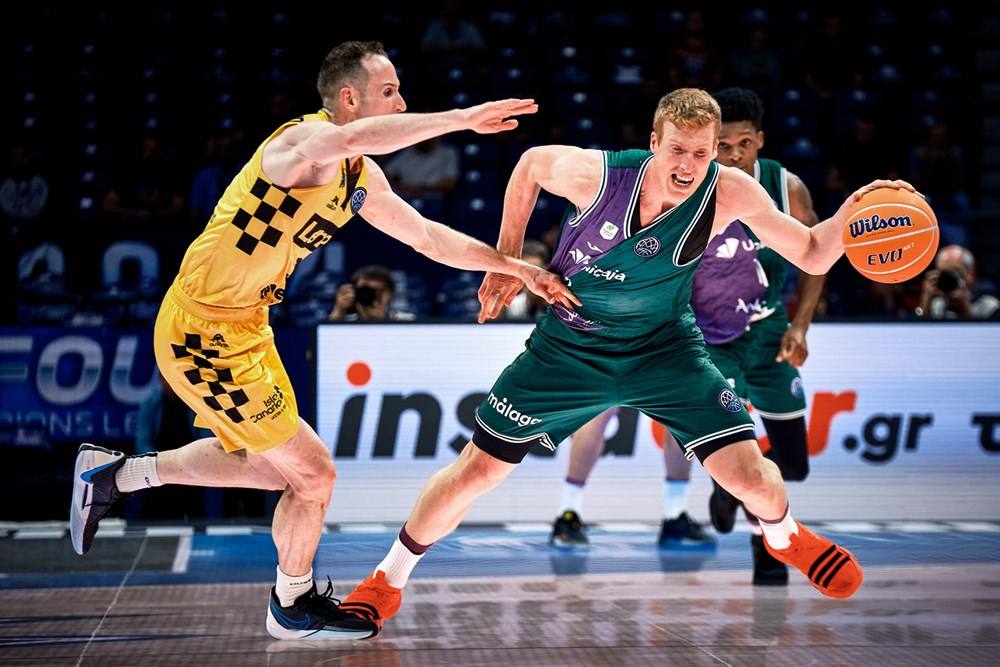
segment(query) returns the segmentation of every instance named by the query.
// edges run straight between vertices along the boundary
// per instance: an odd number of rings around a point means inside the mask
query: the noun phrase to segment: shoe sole
[[[566,552],[579,551],[584,551],[589,550],[590,546],[589,542],[577,543],[567,543],[555,541],[550,541],[548,545],[557,550]]]
[[[699,541],[667,539],[662,541],[658,542],[658,548],[662,550],[683,551],[713,551],[717,549],[717,543],[714,541]]]
[[[86,502],[89,500],[91,484],[83,480],[82,475],[88,470],[94,467],[94,451],[109,451],[84,442],[79,448],[74,470],[74,483],[70,511],[70,533],[73,549],[78,554],[83,556],[86,552],[83,543],[83,536],[87,521],[92,507]]]
[[[301,640],[305,639],[314,640],[361,640],[373,637],[378,631],[366,630],[350,630],[346,629],[336,630],[294,630],[281,625],[274,617],[269,606],[267,612],[266,627],[270,636],[279,640]]]

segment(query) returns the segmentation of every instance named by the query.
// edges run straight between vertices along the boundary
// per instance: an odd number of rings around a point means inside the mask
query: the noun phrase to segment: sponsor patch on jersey
[[[652,236],[641,239],[637,242],[634,247],[635,254],[644,258],[654,257],[660,251],[661,246],[658,238]]]
[[[360,187],[353,192],[350,202],[350,205],[352,213],[358,213],[364,204],[367,196],[366,188]]]
[[[600,230],[601,237],[607,240],[611,240],[615,238],[620,228],[611,221],[605,221]]]

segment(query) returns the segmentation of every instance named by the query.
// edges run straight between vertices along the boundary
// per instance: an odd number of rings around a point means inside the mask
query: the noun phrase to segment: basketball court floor
[[[74,555],[63,524],[7,524],[0,536],[0,665],[268,665],[340,665],[352,667],[422,665],[570,666],[589,665],[702,665],[959,666],[1000,664],[1000,524],[992,522],[827,523],[814,525],[854,552],[865,566],[866,580],[858,595],[846,602],[824,598],[793,572],[789,588],[755,588],[749,584],[749,536],[741,531],[721,537],[716,550],[663,551],[657,548],[655,524],[610,524],[593,526],[587,552],[562,552],[547,545],[547,524],[464,527],[435,546],[421,563],[405,593],[403,609],[376,639],[356,642],[272,640],[264,630],[265,605],[274,574],[274,550],[266,526],[138,526],[104,522],[93,549],[85,558]],[[343,596],[381,559],[399,527],[384,525],[328,526],[314,567],[318,579],[332,576],[336,595]]]

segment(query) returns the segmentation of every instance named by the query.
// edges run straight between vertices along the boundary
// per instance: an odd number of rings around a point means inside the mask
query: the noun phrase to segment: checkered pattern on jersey
[[[244,203],[247,208],[241,207],[233,217],[232,222],[242,232],[235,246],[248,255],[252,255],[261,242],[274,248],[284,233],[272,225],[276,214],[281,213],[291,219],[301,206],[301,202],[287,193],[291,189],[271,184],[258,177],[249,193],[256,199],[256,206],[249,210],[254,201],[249,197]]]
[[[206,382],[210,395],[203,396],[204,403],[216,411],[224,412],[233,423],[240,423],[245,420],[238,408],[250,401],[243,389],[231,391],[225,388],[224,383],[233,384],[232,370],[214,368],[211,359],[219,358],[219,351],[214,349],[203,349],[201,335],[194,333],[185,333],[185,345],[171,344],[176,359],[192,358],[195,367],[183,372],[189,382],[196,386]]]

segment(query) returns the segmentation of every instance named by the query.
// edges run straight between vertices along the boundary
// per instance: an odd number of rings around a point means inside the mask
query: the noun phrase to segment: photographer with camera
[[[340,286],[336,295],[335,305],[328,317],[328,321],[377,321],[413,319],[411,315],[390,309],[389,306],[395,294],[395,283],[388,268],[378,265],[367,265],[357,270],[351,277],[351,282]]]
[[[1000,316],[1000,301],[992,295],[977,295],[974,290],[976,277],[974,257],[968,249],[958,245],[950,245],[940,249],[935,262],[935,269],[927,273],[923,282],[921,305],[915,310],[918,316],[927,319],[974,319],[979,320],[992,319]]]

